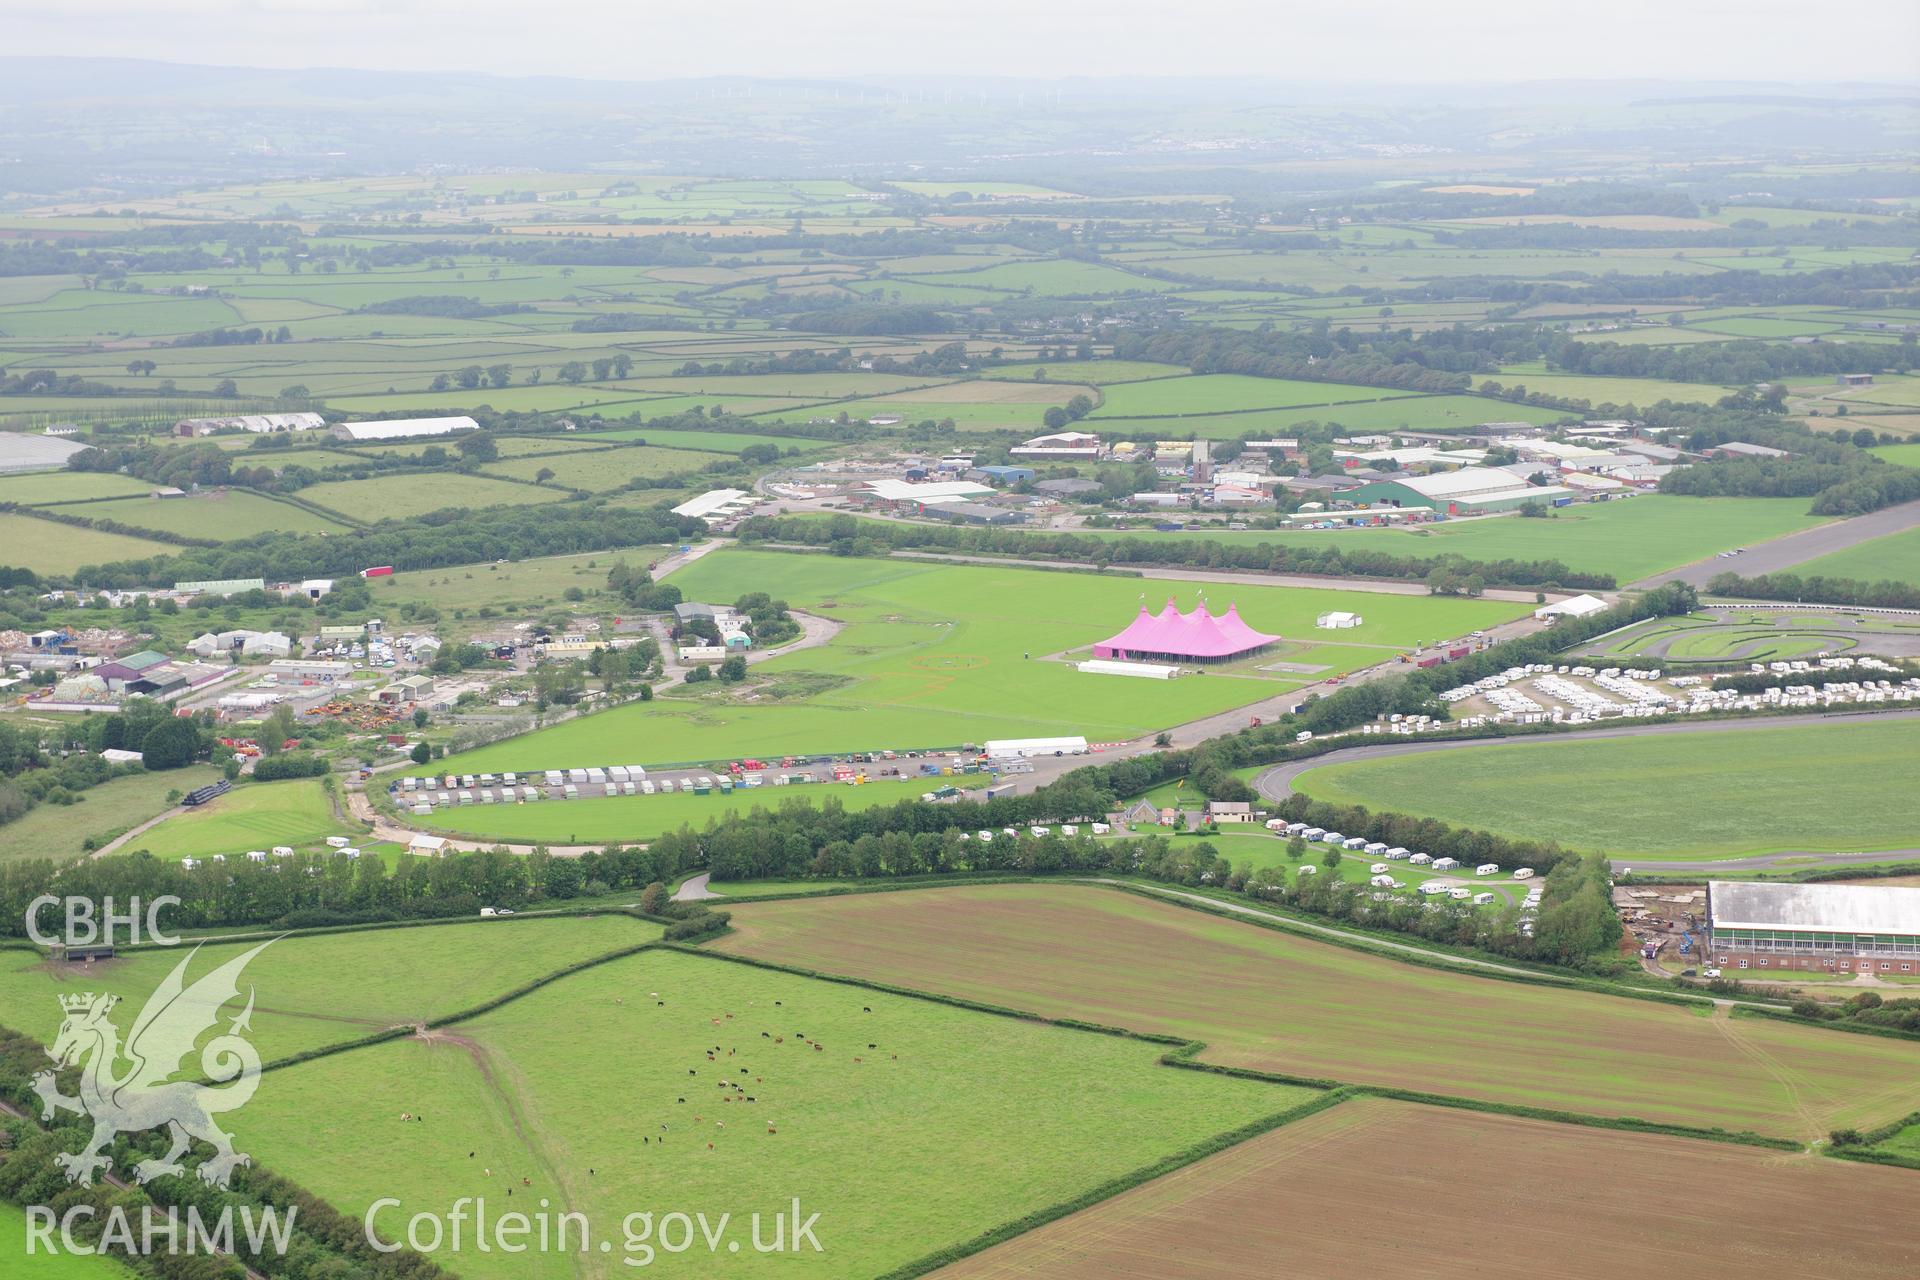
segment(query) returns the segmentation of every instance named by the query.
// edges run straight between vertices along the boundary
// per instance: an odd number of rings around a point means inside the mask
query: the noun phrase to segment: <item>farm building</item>
[[[1036,471],[1030,467],[1010,465],[989,465],[977,468],[979,474],[994,483],[1008,485],[1031,481],[1036,477]]]
[[[1189,613],[1180,613],[1171,598],[1158,615],[1151,614],[1143,604],[1133,622],[1121,632],[1095,645],[1094,656],[1102,659],[1153,659],[1169,661],[1220,661],[1233,659],[1258,651],[1278,641],[1281,637],[1256,631],[1242,620],[1232,604],[1223,615],[1213,615],[1201,602]]]
[[[70,457],[89,447],[79,441],[39,435],[0,431],[0,474],[10,474],[63,469]]]
[[[353,442],[419,438],[441,436],[479,429],[479,424],[471,416],[436,417],[438,418],[402,419],[340,424],[333,428],[334,438]]]
[[[1707,896],[1708,950],[1721,968],[1910,974],[1920,971],[1920,888],[1883,886],[1709,881]]]
[[[173,583],[173,591],[179,595],[209,595],[230,596],[256,590],[264,591],[266,585],[263,578],[185,581]]]
[[[1027,458],[1097,460],[1102,449],[1098,435],[1081,432],[1063,432],[1030,439],[1008,451],[1011,457]]]
[[[1424,506],[1453,515],[1483,514],[1516,509],[1528,502],[1550,502],[1558,498],[1571,498],[1571,491],[1557,486],[1530,486],[1508,471],[1495,468],[1468,467],[1455,471],[1365,483],[1344,495],[1344,500],[1363,505]]]
[[[928,504],[922,508],[922,514],[932,518],[963,521],[967,523],[993,525],[1001,525],[1025,522],[1027,518],[1024,513],[973,502],[958,501]]]
[[[181,419],[174,424],[174,435],[184,437],[204,436],[222,430],[241,430],[259,434],[269,434],[323,429],[326,425],[324,417],[316,412],[296,412],[240,415],[233,416]]]
[[[1551,621],[1560,617],[1584,617],[1603,611],[1608,607],[1605,601],[1592,595],[1583,594],[1543,606],[1533,612],[1536,619]]]
[[[726,519],[738,514],[755,504],[757,500],[753,495],[737,489],[728,488],[709,491],[670,509],[675,515],[706,520]]]
[[[44,428],[42,434],[46,436],[58,438],[68,438],[77,436],[82,432],[78,424],[67,422],[50,424]]]
[[[446,838],[422,833],[414,835],[409,843],[408,852],[415,855],[431,857],[440,857],[446,852],[448,842]]]
[[[1780,458],[1789,456],[1787,451],[1741,441],[1731,441],[1709,450],[1711,454],[1724,457]]]
[[[403,677],[378,690],[375,695],[376,699],[384,704],[395,705],[424,701],[432,694],[435,682],[431,676],[419,674]]]
[[[1874,375],[1866,373],[1847,373],[1836,375],[1835,380],[1835,385],[1850,387],[1874,385]]]

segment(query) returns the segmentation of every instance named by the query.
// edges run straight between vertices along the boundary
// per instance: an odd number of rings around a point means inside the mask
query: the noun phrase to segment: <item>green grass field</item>
[[[1091,417],[1103,420],[1213,414],[1239,410],[1336,405],[1384,400],[1409,395],[1406,391],[1349,384],[1266,378],[1232,374],[1208,374],[1119,384],[1105,390],[1104,401]],[[1126,429],[1115,422],[1115,429]]]
[[[398,519],[449,508],[482,509],[495,506],[536,504],[566,499],[564,492],[478,475],[439,473],[430,476],[384,475],[362,480],[328,482],[302,489],[300,498],[351,518],[368,522]]]
[[[45,857],[62,862],[81,856],[86,840],[100,844],[170,808],[169,793],[188,791],[219,778],[219,771],[209,766],[194,766],[182,769],[134,774],[112,780],[80,793],[74,805],[40,804],[12,823],[0,824],[0,863]]]
[[[500,919],[280,938],[248,963],[242,985],[256,991],[254,1042],[265,1062],[357,1039],[386,1029],[458,1014],[502,995],[534,979],[588,959],[657,940],[661,927],[620,913],[586,917]],[[54,965],[27,951],[0,951],[0,1007],[7,1009],[6,1025],[50,1042],[61,1022],[58,995],[88,990],[115,993],[136,1012],[191,949],[185,945],[145,950],[85,965]],[[265,939],[243,942],[208,942],[193,956],[186,979],[189,983]],[[131,1011],[120,1025],[131,1026]]]
[[[696,472],[709,463],[728,460],[731,455],[687,449],[636,447],[588,452],[569,456],[531,457],[490,464],[485,473],[525,481],[536,481],[543,470],[553,472],[550,483],[596,492],[618,488],[633,480]]]
[[[533,613],[546,609],[570,587],[578,587],[590,597],[604,593],[608,574],[616,561],[643,568],[667,552],[663,546],[643,546],[569,555],[532,558],[507,564],[471,565],[396,574],[368,581],[376,601],[388,605],[417,601],[444,610],[476,610],[490,607],[503,611],[519,608]]]
[[[298,847],[315,843],[332,834],[357,834],[358,825],[337,820],[318,778],[285,781],[242,785],[196,809],[168,819],[138,836],[125,847],[128,853],[142,848],[158,858],[205,857],[218,853],[230,855],[282,845]]]
[[[0,512],[0,564],[29,569],[42,574],[67,574],[87,565],[171,555],[179,550],[175,546],[135,537],[77,527],[18,513]]]
[[[132,477],[106,473],[54,471],[0,478],[0,502],[34,506],[71,502],[86,499],[144,495],[152,489],[152,485]],[[89,515],[90,506],[78,506],[68,514]]]
[[[1529,391],[1570,399],[1585,400],[1595,406],[1605,404],[1650,406],[1663,400],[1711,405],[1732,392],[1732,387],[1648,379],[1571,375],[1549,372],[1537,366],[1510,366],[1485,380],[1497,381],[1507,391],[1522,385]]]
[[[70,1254],[62,1248],[51,1254],[40,1248],[28,1256],[29,1226],[25,1210],[10,1202],[0,1201],[0,1256],[11,1260],[32,1257],[32,1261],[18,1263],[38,1280],[136,1280],[138,1274],[117,1258],[100,1254]],[[57,1231],[53,1239],[60,1240]]]
[[[1920,443],[1911,443],[1873,448],[1871,452],[1889,462],[1902,466],[1920,468]]]
[[[1306,1101],[1307,1091],[1155,1066],[1159,1045],[1042,1025],[685,954],[650,952],[587,970],[440,1035],[354,1051],[269,1074],[239,1126],[239,1141],[259,1159],[356,1217],[382,1195],[403,1200],[400,1216],[474,1194],[506,1207],[505,1190],[581,1212],[620,1249],[619,1221],[631,1211],[733,1213],[740,1234],[749,1215],[800,1201],[818,1220],[822,1252],[763,1258],[747,1249],[718,1265],[701,1250],[655,1260],[665,1275],[708,1275],[720,1264],[743,1275],[873,1276],[1037,1210],[1196,1143]],[[511,1259],[471,1251],[435,1259],[473,1278],[622,1274],[618,1261],[546,1255]],[[954,1088],[956,1080],[995,1082],[991,1088]]]
[[[1177,584],[1000,568],[729,550],[706,556],[672,577],[687,599],[731,601],[754,589],[780,592],[791,604],[844,624],[831,644],[756,665],[754,676],[766,681],[750,704],[715,696],[662,698],[563,723],[449,759],[447,770],[470,772],[614,763],[616,757],[648,764],[807,752],[945,747],[995,738],[1081,734],[1093,742],[1122,740],[1299,687],[1299,677],[1256,670],[1260,662],[1307,660],[1337,672],[1373,664],[1425,640],[1458,635],[1516,616],[1525,606],[1496,602],[1266,587],[1209,587],[1214,608],[1235,602],[1250,625],[1290,638],[1277,651],[1221,672],[1164,682],[1085,675],[1046,655],[1083,649],[1128,625],[1145,596],[1156,608],[1171,594],[1191,609],[1195,590]],[[1330,608],[1362,612],[1367,624],[1341,634],[1340,646],[1320,645],[1312,620]]]
[[[1920,527],[1909,529],[1865,542],[1796,566],[1790,572],[1802,577],[1824,576],[1874,581],[1892,580],[1920,586]]]
[[[1825,518],[1808,515],[1804,499],[1698,498],[1648,494],[1559,509],[1547,520],[1505,516],[1446,522],[1403,529],[1192,531],[1170,534],[1141,531],[1083,531],[1101,537],[1169,538],[1363,549],[1407,556],[1458,555],[1482,561],[1557,559],[1576,570],[1613,574],[1621,585],[1740,546],[1747,546],[1826,522]]]
[[[985,786],[986,775],[962,775],[951,778],[876,780],[860,785],[821,783],[776,787],[771,785],[706,796],[684,794],[605,797],[585,795],[578,800],[436,808],[432,818],[408,816],[413,825],[479,838],[564,844],[643,840],[687,825],[695,829],[758,808],[774,812],[794,803],[813,808],[831,799],[849,812],[911,800],[942,785]],[[866,766],[870,777],[882,766]]]
[[[1920,1104],[1920,1080],[1909,1044],[1759,1020],[1708,1018],[1706,1011],[1496,980],[1412,965],[1107,889],[1065,884],[1008,884],[734,904],[733,932],[711,946],[753,957],[1107,1025],[1203,1041],[1202,1062],[1581,1112],[1814,1138],[1836,1123],[1886,1123]]]
[[[159,500],[146,497],[118,499],[63,509],[70,513],[183,536],[234,542],[273,532],[306,533],[341,533],[350,527],[288,503],[243,490],[225,490],[203,496]]]
[[[1503,744],[1324,766],[1298,777],[1294,788],[1315,798],[1410,813],[1511,836],[1558,841],[1567,847],[1648,861],[1739,856],[1783,850],[1859,851],[1920,847],[1920,809],[1908,801],[1920,791],[1920,722],[1904,720],[1873,723],[1730,729],[1722,733]]]

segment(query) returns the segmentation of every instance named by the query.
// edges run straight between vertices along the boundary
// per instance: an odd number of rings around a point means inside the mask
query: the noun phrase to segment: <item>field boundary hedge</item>
[[[235,945],[262,940],[299,939],[339,934],[479,923],[483,920],[508,925],[519,921],[603,915],[627,915],[649,923],[667,923],[632,910],[601,906],[570,910],[558,909],[519,911],[510,916],[482,917],[467,915],[337,924],[275,931],[258,929],[244,933],[212,935],[182,939],[182,944],[201,946]],[[149,942],[118,946],[116,953],[121,955],[176,949],[173,945]],[[30,943],[7,943],[35,950],[41,950]]]
[[[493,1011],[565,978],[610,962],[671,945],[657,939],[580,961],[544,975],[475,1006],[420,1024],[428,1031],[467,1021]]]
[[[1336,1090],[1224,1133],[1216,1134],[1177,1152],[1113,1178],[1078,1195],[1006,1222],[969,1240],[944,1248],[882,1274],[877,1280],[913,1280],[1084,1209],[1090,1208],[1136,1187],[1346,1101],[1349,1094]]]
[[[1911,1032],[1896,1028],[1856,1022],[1848,1018],[1825,1019],[1813,1020],[1773,1008],[1742,1005],[1731,1010],[1732,1016],[1763,1018],[1805,1027],[1826,1029],[1856,1034],[1914,1042],[1920,1042],[1920,1032]]]

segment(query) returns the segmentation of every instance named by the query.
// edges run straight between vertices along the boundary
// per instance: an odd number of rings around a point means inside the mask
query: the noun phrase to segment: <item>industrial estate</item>
[[[1920,978],[1920,128],[1910,91],[1865,85],[1751,98],[1726,86],[1461,89],[1444,111],[1383,90],[1322,112],[1270,87],[941,91],[747,79],[662,85],[432,75],[420,95],[375,80],[133,63],[125,98],[86,93],[65,63],[10,57],[0,113],[0,1003],[0,1274],[83,1280],[594,1280],[628,1273],[909,1277],[1598,1275],[1654,1260],[1712,1277],[1920,1275]],[[111,1212],[284,1213],[288,1234],[175,1251],[111,1229]]]

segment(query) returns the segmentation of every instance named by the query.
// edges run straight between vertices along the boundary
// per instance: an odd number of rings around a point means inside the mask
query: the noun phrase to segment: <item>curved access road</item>
[[[1652,588],[1677,580],[1702,588],[1719,573],[1732,572],[1748,578],[1786,571],[1811,560],[1854,547],[1858,544],[1920,526],[1920,501],[1912,501],[1851,518],[1770,539],[1729,558],[1714,556],[1632,583],[1635,588]]]
[[[1294,794],[1291,784],[1301,773],[1330,764],[1533,741],[1561,741],[1667,735],[1826,723],[1841,723],[1920,718],[1920,709],[1879,712],[1839,712],[1759,717],[1739,720],[1695,720],[1637,723],[1538,737],[1499,737],[1430,741],[1395,741],[1355,744],[1308,759],[1274,766],[1255,776],[1252,785],[1258,793],[1269,800],[1285,800]],[[1920,859],[1920,848],[1851,853],[1808,851],[1783,851],[1724,859],[1679,861],[1613,858],[1616,871],[1638,863],[1650,873],[1685,873],[1759,869],[1813,858],[1826,865],[1871,864],[1912,856]]]

